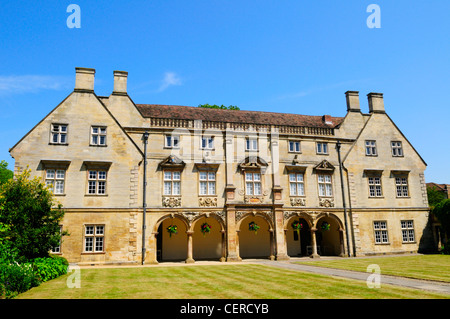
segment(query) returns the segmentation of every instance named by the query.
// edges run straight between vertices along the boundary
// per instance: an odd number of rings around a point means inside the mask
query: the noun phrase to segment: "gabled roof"
[[[256,124],[277,125],[310,127],[327,128],[334,128],[342,122],[343,117],[335,117],[327,116],[327,121],[330,120],[332,124],[326,124],[324,120],[324,116],[316,116],[295,114],[255,111],[235,110],[217,109],[197,107],[172,105],[142,104],[135,104],[142,115],[147,118],[161,118],[172,119],[195,120],[248,124]]]

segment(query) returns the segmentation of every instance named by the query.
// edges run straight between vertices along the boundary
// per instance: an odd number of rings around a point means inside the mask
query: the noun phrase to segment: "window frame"
[[[400,221],[400,225],[402,233],[402,243],[405,244],[416,243],[415,229],[414,224],[414,220],[410,219],[406,220],[402,220]],[[405,232],[406,234],[407,240],[405,240]],[[405,223],[406,224],[404,228],[403,223]],[[411,237],[411,231],[412,233],[412,240]],[[411,226],[409,224],[410,222]]]
[[[288,152],[291,153],[301,153],[301,141],[297,140],[288,140]],[[292,150],[291,148],[291,142],[293,146]],[[298,145],[298,151],[297,149],[296,145],[297,147]]]
[[[106,196],[109,194],[107,193],[108,187],[107,189],[108,181],[108,170],[104,168],[88,168],[87,171],[87,184],[86,195],[93,196]],[[103,186],[104,191],[103,192],[99,192],[100,188],[100,183],[104,183]],[[94,183],[95,187],[93,192],[91,192],[91,183]],[[99,176],[100,171],[101,172],[105,174],[104,178],[100,178]],[[91,178],[91,172],[96,172],[95,177],[96,178]]]
[[[181,196],[181,170],[166,169],[164,170],[163,171],[163,184],[162,195],[165,196]],[[166,192],[166,183],[170,183],[170,192],[168,195]],[[177,188],[173,185],[175,185],[178,184],[178,194],[175,194],[175,189]],[[175,173],[178,173],[179,177],[179,179],[175,179],[174,177]],[[170,179],[165,178],[167,177],[166,173],[170,173],[171,174]]]
[[[289,186],[289,191],[290,197],[305,197],[305,174],[302,172],[292,172],[288,174]],[[292,193],[292,184],[294,184],[296,189],[295,194]],[[299,194],[299,185],[302,185],[301,190],[302,188],[302,194]],[[291,178],[293,176],[295,177],[295,181],[292,181]],[[297,180],[300,175],[301,177],[301,181]]]
[[[94,146],[105,147],[107,146],[107,126],[103,125],[93,125],[92,127],[91,125],[90,136],[90,146]],[[104,143],[100,143],[101,139],[101,137],[104,137]],[[94,139],[95,136],[97,138],[97,142],[94,143],[93,139]],[[94,129],[97,129],[97,133],[94,133]],[[101,131],[103,128],[105,131],[103,134]]]
[[[319,173],[318,172],[317,177],[318,194],[320,198],[324,197],[328,198],[332,198],[334,197],[333,182],[333,174],[325,173]],[[327,194],[327,185],[329,185],[331,190],[330,195]],[[323,187],[324,193],[326,195],[321,195],[321,186],[319,185],[323,185],[324,189]],[[323,176],[323,181],[320,181],[320,177]],[[327,178],[325,177],[329,177],[330,179],[330,181],[326,181]]]
[[[391,148],[392,156],[395,157],[404,157],[403,146],[401,141],[391,141]],[[394,143],[398,144],[400,145],[394,145]],[[397,153],[397,154],[394,153],[398,152]]]
[[[324,155],[328,155],[329,154],[328,150],[329,152],[328,142],[316,142],[316,154]]]
[[[83,239],[83,253],[93,254],[98,253],[105,253],[105,240],[105,235],[106,231],[105,230],[106,228],[104,224],[85,224],[84,226]],[[87,239],[92,239],[92,241],[90,245],[90,249],[87,249],[87,245],[88,243]],[[87,234],[88,227],[92,227],[93,228],[92,235],[91,233]],[[101,243],[102,250],[97,250],[97,242]],[[99,234],[97,230],[101,227],[103,231]],[[99,239],[98,241],[96,240]]]
[[[378,175],[370,175],[368,176],[367,176],[369,196],[369,198],[383,198],[383,192],[382,181],[382,177]],[[373,189],[373,196],[371,193],[371,185]],[[375,180],[376,179],[380,180],[379,181],[378,185]],[[378,192],[378,187],[379,189],[379,195]],[[371,179],[373,180],[371,184]]]
[[[395,175],[394,178],[395,186],[396,198],[410,198],[409,187],[408,175]],[[399,193],[399,187],[401,187],[400,196]],[[406,183],[402,183],[405,179]],[[398,180],[400,180],[400,184],[399,185]],[[405,188],[406,190],[406,196],[405,193]]]
[[[164,148],[177,149],[181,148],[180,147],[180,136],[178,135],[168,135],[168,134],[164,136]],[[176,140],[176,144],[175,142]],[[174,145],[175,144],[177,145]]]
[[[259,146],[258,139],[257,137],[246,137],[245,140],[245,150],[248,151],[257,151],[259,150]]]
[[[371,156],[375,157],[378,156],[376,140],[365,140],[365,156]],[[369,146],[368,144],[369,142]]]
[[[245,192],[245,196],[262,196],[263,194],[262,177],[262,173],[259,171],[244,171],[244,178]],[[259,192],[255,192],[258,187],[255,187],[255,185],[259,185]],[[252,185],[251,188],[251,193],[249,193],[250,188],[247,186]],[[255,179],[255,176],[259,176],[258,180]],[[246,178],[250,175],[251,175],[251,179]]]
[[[202,136],[200,142],[200,149],[205,150],[214,150],[214,136]],[[205,140],[205,144],[204,142]]]
[[[58,123],[51,123],[50,132],[50,139],[49,144],[54,145],[68,145],[68,124]],[[65,141],[61,143],[61,136],[65,135],[64,136]],[[54,135],[57,134],[57,140],[55,143],[54,139]],[[65,127],[65,131],[61,131],[60,129],[61,127]],[[59,126],[58,130],[55,130],[55,126]]]
[[[374,239],[374,243],[377,245],[388,245],[390,244],[389,239],[389,233],[388,229],[387,220],[374,220],[373,223]],[[379,227],[377,228],[376,224],[377,225],[378,223]],[[384,228],[382,228],[383,223],[384,224]],[[379,234],[378,236],[376,235]]]
[[[64,195],[65,195],[65,189],[66,181],[67,169],[58,167],[47,167],[49,168],[45,168],[44,177],[45,183],[48,188],[52,191],[53,195],[59,196]],[[62,191],[60,192],[54,192],[56,191],[58,182],[62,182]],[[63,172],[64,172],[64,176],[58,178],[58,171]],[[49,177],[49,171],[53,171],[53,177]],[[49,187],[49,183],[51,180],[51,190]]]
[[[199,186],[198,192],[199,196],[217,196],[216,179],[216,172],[212,170],[203,170],[198,172],[198,181],[199,179],[198,188]],[[202,193],[202,183],[205,183],[206,189],[206,193]],[[214,185],[213,188],[214,192],[210,194],[210,185]],[[205,179],[200,178],[204,173],[205,175]],[[209,177],[213,176],[213,179]]]

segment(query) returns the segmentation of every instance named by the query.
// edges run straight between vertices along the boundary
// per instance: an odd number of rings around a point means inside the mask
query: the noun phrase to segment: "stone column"
[[[311,228],[311,235],[312,253],[311,258],[320,258],[320,257],[317,253],[316,235],[317,228]]]
[[[339,227],[339,232],[340,248],[340,252],[339,256],[341,257],[345,257],[345,253],[344,238],[344,229],[340,228]]]
[[[227,253],[226,251],[227,261],[239,261],[238,250],[238,235],[236,229],[235,210],[234,206],[232,206],[227,208],[226,217],[227,218],[226,227],[227,227],[226,231]]]
[[[193,258],[193,236],[192,236],[194,232],[192,231],[187,231],[187,258],[185,262],[188,263],[194,263],[195,261]]]
[[[223,230],[221,231],[222,245],[222,255],[220,259],[221,262],[225,262],[226,260],[226,237],[225,230]]]
[[[151,232],[149,238],[149,242],[148,240],[149,246],[146,254],[145,263],[148,264],[158,264],[157,257],[157,240],[156,238],[158,234],[158,232]]]
[[[284,215],[282,210],[280,209],[275,209],[274,216],[275,216],[274,221],[275,227],[274,234],[276,258],[278,260],[287,260],[290,258],[287,254],[286,237],[284,229]]]

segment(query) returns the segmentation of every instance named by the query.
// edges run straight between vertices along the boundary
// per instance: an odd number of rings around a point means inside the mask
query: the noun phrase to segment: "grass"
[[[450,282],[450,255],[416,255],[412,256],[381,257],[361,258],[346,258],[330,260],[316,260],[300,262],[298,263],[304,263],[309,265],[350,270],[366,272],[368,266],[372,264],[377,264],[380,268],[381,274],[399,276],[411,278],[446,282]]]
[[[17,298],[62,299],[125,299],[129,298],[138,299],[146,298],[157,299],[286,299],[312,298],[317,299],[371,299],[392,298],[397,299],[408,298],[450,298],[450,296],[386,285],[376,289],[369,289],[364,282],[337,278],[320,275],[287,270],[263,265],[248,264],[234,265],[222,265],[198,265],[166,267],[100,268],[89,268],[81,269],[81,288],[68,288],[66,284],[69,274],[44,283],[18,296]]]

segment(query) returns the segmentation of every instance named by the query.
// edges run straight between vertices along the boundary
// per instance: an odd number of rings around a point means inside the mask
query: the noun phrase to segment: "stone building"
[[[369,114],[361,111],[358,92],[346,91],[347,112],[344,117],[319,116],[134,103],[127,92],[127,72],[114,71],[114,89],[110,96],[97,96],[94,91],[95,69],[76,68],[75,88],[66,98],[10,149],[16,172],[28,167],[50,187],[66,213],[61,227],[70,233],[54,251],[74,263],[85,264],[118,263],[141,263],[143,254],[145,263],[175,260],[190,262],[203,259],[227,261],[237,261],[243,258],[267,258],[282,260],[290,257],[330,255],[345,256],[416,252],[421,249],[429,214],[424,173],[427,165],[385,111],[382,93],[368,93]]]

